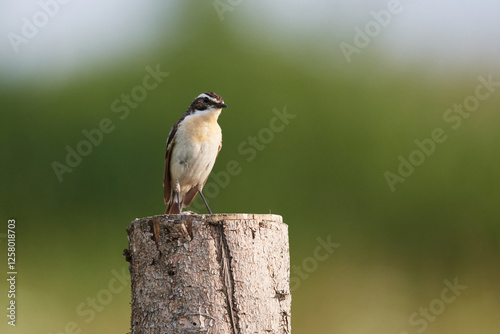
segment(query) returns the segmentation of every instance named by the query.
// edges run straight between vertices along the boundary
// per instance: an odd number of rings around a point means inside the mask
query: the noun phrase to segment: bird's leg
[[[201,196],[203,201],[206,206],[209,213],[210,214],[212,214],[212,212],[209,207],[207,202],[204,197],[201,190],[199,190],[199,192]]]
[[[176,181],[175,189],[176,199],[177,197],[177,202],[179,213],[180,214],[181,214],[181,210],[180,197],[180,186],[179,181]]]
[[[177,203],[179,212],[180,215],[181,213],[181,208],[179,196],[179,192],[177,192],[176,195],[177,199]]]

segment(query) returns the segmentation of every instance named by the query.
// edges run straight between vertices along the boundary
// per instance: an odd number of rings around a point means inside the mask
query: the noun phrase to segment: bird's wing
[[[166,205],[168,203],[171,195],[171,184],[170,165],[171,155],[175,145],[175,141],[174,138],[177,131],[181,122],[185,118],[185,114],[175,123],[170,132],[167,140],[165,160],[164,173],[163,181],[164,193],[164,200]]]

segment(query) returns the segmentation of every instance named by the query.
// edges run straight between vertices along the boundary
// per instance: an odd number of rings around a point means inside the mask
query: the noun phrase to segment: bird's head
[[[219,111],[223,108],[227,108],[227,106],[219,95],[213,92],[206,92],[199,95],[191,104],[191,108],[194,113],[198,113],[199,112],[203,113],[210,112],[215,112]]]

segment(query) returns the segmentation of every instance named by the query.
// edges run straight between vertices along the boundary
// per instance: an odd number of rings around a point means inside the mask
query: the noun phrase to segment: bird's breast
[[[192,115],[186,117],[179,126],[175,138],[175,144],[172,154],[171,167],[172,179],[179,181],[187,186],[190,186],[204,181],[208,176],[214,164],[222,138],[221,129],[217,122],[217,118],[206,117],[206,115],[198,116]]]
[[[217,115],[212,115],[192,115],[188,116],[183,120],[178,129],[178,136],[176,137],[183,136],[194,144],[200,144],[204,143],[219,146],[222,139],[221,129],[217,122]]]

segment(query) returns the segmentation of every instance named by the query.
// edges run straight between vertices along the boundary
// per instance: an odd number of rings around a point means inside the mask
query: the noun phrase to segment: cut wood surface
[[[234,214],[186,215],[162,215],[137,219],[127,228],[129,239],[129,249],[125,251],[130,267],[132,287],[132,311],[131,324],[132,334],[153,333],[284,333],[291,333],[291,298],[289,286],[289,259],[288,226],[282,222],[282,216],[267,214]],[[159,237],[155,239],[155,229]]]

